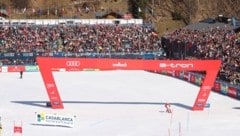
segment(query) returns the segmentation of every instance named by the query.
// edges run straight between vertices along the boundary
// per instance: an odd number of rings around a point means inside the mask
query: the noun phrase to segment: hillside
[[[147,21],[152,22],[155,26],[160,34],[167,30],[171,30],[187,25],[187,24],[196,22],[209,17],[216,17],[220,14],[227,16],[235,16],[239,18],[240,14],[240,0],[176,0],[147,0],[146,10],[144,10]],[[131,0],[5,0],[0,2],[1,9],[6,9],[9,14],[9,18],[73,18],[95,18],[95,13],[101,11],[108,11],[119,12],[124,13],[131,12]]]

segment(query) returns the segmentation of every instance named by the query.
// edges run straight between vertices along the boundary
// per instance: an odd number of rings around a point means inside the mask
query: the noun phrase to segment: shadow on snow
[[[158,102],[123,102],[107,101],[63,101],[63,103],[68,104],[98,104],[115,105],[163,105],[166,103]],[[10,102],[21,104],[32,106],[43,107],[47,108],[47,101],[12,101]],[[177,106],[188,110],[192,110],[192,106],[187,105],[180,103],[168,103],[171,105]]]

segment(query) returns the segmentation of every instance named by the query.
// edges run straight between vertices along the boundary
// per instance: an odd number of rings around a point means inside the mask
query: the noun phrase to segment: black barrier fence
[[[187,47],[185,43],[180,41],[181,40],[177,40],[171,41],[171,40],[164,37],[163,36],[161,40],[162,44],[162,45],[164,49],[166,52],[166,57],[170,59],[185,59],[186,57],[187,56],[191,54],[188,54]]]
[[[26,64],[31,64],[35,63],[35,61],[36,57],[40,56],[45,57],[72,57],[77,58],[75,57],[82,58],[112,58],[131,59],[165,59],[166,54],[164,51],[161,51],[157,52],[149,52],[131,53],[123,53],[125,52],[117,53],[96,53],[92,52],[86,53],[66,53],[62,52],[50,53],[40,53],[42,52],[35,53],[31,52],[27,53],[28,52],[22,53],[0,53],[0,61],[2,64],[3,65],[7,65]]]
[[[192,43],[184,42],[178,39],[173,40],[167,39],[169,38],[162,37],[161,40],[162,45],[164,50],[165,50],[166,54],[166,58],[171,59],[186,59],[188,57],[194,57],[198,58],[202,55],[197,52],[197,48],[196,44]]]

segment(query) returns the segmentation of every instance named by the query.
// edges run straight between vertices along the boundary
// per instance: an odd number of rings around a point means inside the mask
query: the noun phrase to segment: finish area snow
[[[111,71],[92,71],[70,72],[53,72],[59,92],[64,103],[64,109],[52,109],[45,106],[48,99],[47,93],[41,76],[39,72],[33,72],[23,73],[23,79],[20,79],[20,73],[0,73],[0,112],[2,128],[2,136],[13,136],[13,125],[22,123],[22,128],[23,136],[68,136],[72,135],[77,136],[239,136],[240,132],[240,101],[212,92],[208,100],[210,107],[202,111],[192,111],[191,108],[199,91],[199,87],[178,79],[158,74],[137,70],[128,71],[116,70]],[[75,123],[73,128],[53,126],[36,125],[36,113],[40,112],[54,114],[75,116]],[[167,113],[163,103],[167,102],[171,104],[172,113]]]

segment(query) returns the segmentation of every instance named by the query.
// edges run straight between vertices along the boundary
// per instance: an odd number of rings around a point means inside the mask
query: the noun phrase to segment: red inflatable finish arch
[[[49,100],[50,98],[51,107],[55,109],[63,109],[64,107],[53,76],[51,71],[80,71],[86,69],[112,70],[120,69],[123,70],[168,70],[189,71],[206,71],[206,75],[196,99],[194,104],[191,110],[203,110],[215,81],[217,75],[220,68],[221,62],[220,60],[147,60],[125,59],[109,59],[87,58],[61,58],[37,57],[37,62],[48,94]]]

